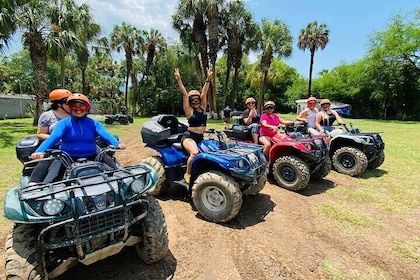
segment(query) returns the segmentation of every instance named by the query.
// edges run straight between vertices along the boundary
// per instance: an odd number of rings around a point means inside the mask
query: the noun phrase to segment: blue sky
[[[320,50],[315,54],[314,69],[314,76],[324,69],[330,70],[343,62],[350,63],[364,57],[368,50],[369,42],[369,35],[376,31],[385,30],[392,17],[400,13],[404,14],[420,7],[420,2],[415,0],[300,0],[244,0],[246,7],[253,13],[255,21],[260,23],[263,18],[274,20],[278,19],[287,24],[294,39],[292,57],[283,60],[289,65],[295,68],[303,77],[308,77],[310,56],[308,51],[301,50],[296,47],[297,39],[301,29],[306,27],[308,23],[315,20],[320,24],[326,24],[329,31],[329,42],[324,50]],[[176,10],[179,0],[75,0],[80,3],[87,2],[92,8],[95,21],[101,24],[104,29],[104,35],[109,35],[114,25],[120,24],[124,21],[138,28],[146,30],[153,28],[159,30],[165,37],[177,39],[178,35],[172,27],[171,16]],[[250,56],[252,61],[256,56]]]

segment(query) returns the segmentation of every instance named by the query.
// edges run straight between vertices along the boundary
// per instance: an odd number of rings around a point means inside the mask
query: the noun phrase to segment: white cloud
[[[94,17],[94,21],[102,25],[104,32],[103,36],[108,36],[112,30],[114,25],[120,25],[123,21],[139,29],[148,31],[152,28],[159,30],[165,38],[174,38],[178,37],[177,33],[172,27],[172,19],[171,15],[175,12],[178,1],[176,0],[144,0],[140,1],[136,0],[123,0],[119,1],[109,0],[78,0],[77,3],[86,3],[91,7]]]

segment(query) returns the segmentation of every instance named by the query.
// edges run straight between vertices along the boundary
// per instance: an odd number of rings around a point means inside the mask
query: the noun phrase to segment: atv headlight
[[[244,159],[238,159],[240,160],[235,160],[234,163],[237,169],[238,168],[243,169],[248,167],[249,165],[248,161]]]
[[[136,179],[130,184],[130,189],[131,187],[132,192],[137,194],[142,192],[144,190],[145,186],[145,176],[142,176]]]
[[[55,215],[59,213],[63,210],[65,206],[64,202],[58,199],[50,199],[43,203],[43,209],[44,213],[51,216]]]

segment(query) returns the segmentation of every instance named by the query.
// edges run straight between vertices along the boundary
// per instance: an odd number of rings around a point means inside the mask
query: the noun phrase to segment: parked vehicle
[[[212,139],[204,139],[198,146],[200,153],[193,158],[190,183],[188,184],[182,179],[185,172],[188,155],[184,150],[181,144],[182,133],[186,131],[188,124],[181,122],[173,115],[157,115],[144,124],[141,130],[141,135],[146,146],[160,153],[160,155],[146,158],[144,162],[154,167],[160,177],[155,189],[151,190],[150,194],[157,195],[162,194],[167,187],[180,186],[186,188],[197,211],[207,220],[218,223],[228,221],[234,218],[241,208],[243,195],[255,195],[262,190],[267,180],[266,171],[266,164],[261,146],[242,143],[224,141],[222,132],[213,130],[207,131]]]
[[[7,279],[47,279],[59,276],[79,262],[88,265],[118,253],[126,246],[132,246],[143,261],[147,263],[157,262],[165,256],[168,250],[168,239],[166,222],[161,208],[155,197],[146,194],[155,187],[158,177],[156,171],[150,166],[143,163],[113,170],[98,160],[103,154],[119,151],[109,147],[102,150],[95,161],[80,159],[75,163],[66,152],[58,150],[48,150],[46,159],[29,161],[28,157],[38,144],[36,137],[26,137],[16,145],[17,156],[24,164],[20,185],[9,190],[6,195],[4,205],[4,216],[15,223],[14,228],[7,238],[5,248],[5,273]],[[60,160],[65,167],[64,178],[52,183],[40,183],[28,185],[29,177],[34,164],[43,160]]]
[[[363,132],[359,129],[355,128],[350,123],[350,129],[347,125],[343,124],[344,132],[339,134],[335,133],[330,142],[330,154],[334,169],[338,172],[352,176],[357,176],[362,174],[367,169],[375,169],[382,165],[385,159],[385,155],[384,151],[385,145],[379,132]]]
[[[105,124],[112,124],[115,122],[119,123],[123,125],[126,125],[133,122],[134,121],[132,116],[123,114],[117,114],[113,115],[105,115]]]
[[[328,175],[331,169],[331,161],[328,155],[328,148],[327,137],[311,137],[302,133],[307,130],[303,124],[295,123],[293,126],[286,126],[285,134],[279,134],[272,138],[273,144],[269,152],[269,173],[275,180],[280,187],[293,191],[297,191],[306,188],[311,178],[314,180],[321,179]],[[248,130],[247,126],[243,125],[241,119],[235,119],[232,128],[223,130],[230,138],[251,143],[253,138]]]

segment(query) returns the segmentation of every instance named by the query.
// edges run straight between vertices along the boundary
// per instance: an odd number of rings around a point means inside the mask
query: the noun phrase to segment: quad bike
[[[113,115],[105,115],[105,124],[112,124],[115,122],[119,123],[123,125],[126,125],[133,122],[134,121],[132,116],[123,114],[117,114]]]
[[[18,157],[24,164],[20,185],[9,190],[6,195],[4,205],[4,214],[7,219],[14,221],[14,228],[7,238],[5,248],[5,273],[7,279],[47,279],[54,278],[62,274],[78,263],[88,265],[118,253],[126,246],[133,246],[140,259],[147,263],[157,262],[165,256],[168,250],[167,226],[161,207],[153,196],[146,194],[155,187],[158,177],[156,172],[151,166],[142,163],[112,170],[99,160],[104,153],[119,151],[110,147],[102,149],[95,161],[80,159],[76,162],[65,152],[58,150],[48,150],[44,159],[29,161],[27,155],[37,144],[37,138],[25,138],[17,144]],[[52,183],[28,184],[30,171],[34,164],[44,160],[58,160],[66,167],[63,177]]]
[[[329,144],[330,146],[330,155],[333,165],[333,167],[337,172],[352,176],[357,176],[363,173],[367,169],[375,169],[382,165],[385,159],[384,149],[385,145],[379,132],[361,132],[359,129],[355,128],[350,123],[350,129],[347,125],[343,124],[343,128],[342,133],[332,133],[332,137]]]
[[[261,146],[225,141],[222,132],[209,129],[210,138],[214,136],[218,139],[206,139],[198,144],[200,153],[194,157],[191,167],[191,176],[190,183],[186,183],[183,179],[186,168],[188,156],[181,144],[181,137],[189,125],[181,122],[173,115],[157,115],[143,125],[141,132],[143,140],[146,146],[159,152],[160,156],[147,157],[144,162],[155,168],[159,176],[159,180],[155,189],[151,190],[149,194],[156,195],[162,194],[167,187],[178,186],[186,188],[192,200],[193,205],[204,218],[215,223],[226,222],[234,218],[241,208],[243,195],[257,195],[263,188],[267,180],[265,159]]]
[[[331,161],[328,155],[328,146],[327,137],[311,137],[303,133],[306,129],[305,125],[297,122],[292,125],[286,126],[285,133],[278,134],[272,138],[272,146],[269,152],[269,175],[273,176],[279,186],[288,190],[297,191],[306,188],[310,180],[318,180],[328,175],[331,169]],[[240,141],[251,142],[252,138],[248,128],[241,123],[242,119],[235,119],[232,128],[224,130],[228,137]]]

